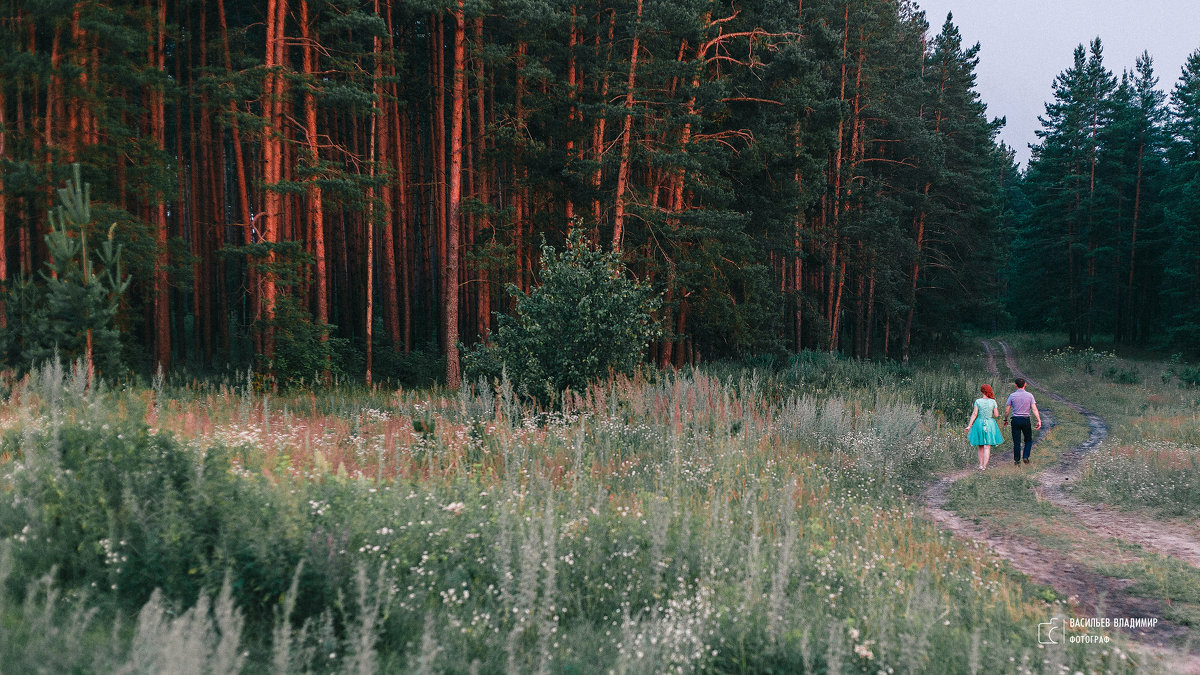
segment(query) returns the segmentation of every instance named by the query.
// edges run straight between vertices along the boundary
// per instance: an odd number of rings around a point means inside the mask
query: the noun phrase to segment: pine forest
[[[52,259],[44,241],[56,192],[78,162],[96,205],[91,227],[123,244],[131,285],[118,310],[125,368],[304,367],[331,337],[338,347],[329,366],[357,376],[399,378],[432,368],[452,386],[459,381],[458,350],[488,338],[497,314],[513,309],[507,285],[536,286],[539,246],[579,227],[662,293],[661,334],[645,357],[661,366],[775,350],[820,349],[862,357],[903,358],[972,323],[990,328],[1007,322],[1006,301],[1037,289],[1038,313],[1085,346],[1099,333],[1134,343],[1182,342],[1196,326],[1200,55],[1191,60],[1170,96],[1161,90],[1148,55],[1117,79],[1104,63],[1098,38],[1058,78],[1034,161],[1019,175],[973,87],[978,46],[965,45],[951,20],[932,26],[913,4],[864,0],[810,0],[793,4],[477,2],[443,6],[397,1],[77,2],[7,2],[0,59],[0,280],[11,293]],[[46,328],[38,324],[31,335],[6,342],[9,361],[29,360]],[[31,320],[11,306],[0,321]]]
[[[1200,22],[1195,0],[1136,3],[958,2],[953,13],[892,0],[0,0],[0,673],[1087,673],[1200,673],[1200,90],[1200,41],[1181,47],[1168,29]],[[1004,29],[1021,32],[1021,56],[1058,53],[1043,81],[1021,78]],[[1019,116],[993,88],[994,71],[1031,96]],[[1092,37],[1093,19],[1119,16],[1129,30]]]

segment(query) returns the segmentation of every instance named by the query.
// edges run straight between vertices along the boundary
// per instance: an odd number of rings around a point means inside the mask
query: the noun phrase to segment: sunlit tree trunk
[[[597,115],[593,130],[592,144],[595,166],[592,179],[594,196],[592,205],[593,227],[593,244],[597,244],[599,236],[599,227],[603,214],[601,201],[599,196],[603,175],[603,159],[606,136],[606,115]],[[600,85],[599,97],[600,101],[607,101],[610,81],[610,70],[606,65],[611,61],[616,17],[615,11],[609,10],[609,21],[607,35],[604,76]],[[595,46],[596,56],[599,57],[600,47],[600,37],[598,31]]]
[[[462,171],[463,161],[463,124],[465,96],[465,29],[464,0],[458,0],[457,8],[454,12],[455,28],[454,39],[453,92],[450,143],[449,205],[447,229],[447,253],[445,321],[446,341],[446,383],[449,388],[454,389],[460,386],[459,357],[457,347],[458,335],[459,297],[458,286],[459,232],[461,225]]]
[[[618,171],[612,242],[612,250],[620,252],[622,248],[625,212],[625,194],[629,182],[630,166],[630,151],[637,62],[640,49],[640,32],[643,4],[643,0],[637,0],[636,11],[637,20],[634,29],[624,107],[625,111],[622,134],[620,163]]]
[[[267,33],[264,66],[265,72],[263,101],[265,126],[263,130],[262,162],[263,212],[258,221],[262,223],[259,232],[262,241],[269,246],[279,242],[280,222],[284,214],[283,198],[278,185],[282,178],[283,100],[286,83],[281,72],[286,65],[286,45],[284,36],[287,13],[287,0],[268,0]],[[275,250],[269,250],[265,256],[266,268],[260,276],[261,302],[259,318],[262,324],[262,355],[269,361],[274,357],[274,338],[271,324],[273,320],[277,293],[275,277],[272,267],[276,261]]]
[[[312,174],[305,183],[307,227],[315,268],[313,289],[317,322],[323,325],[329,323],[328,298],[328,271],[324,224],[323,197],[317,174],[320,161],[315,93],[317,84],[315,51],[314,46],[316,38],[313,34],[309,0],[302,0],[300,7],[301,12],[300,23],[302,42],[302,65],[305,77],[305,90],[303,98],[303,111],[307,152]],[[328,361],[322,378],[328,383],[330,377]],[[324,330],[321,335],[322,342],[328,342],[328,333]]]

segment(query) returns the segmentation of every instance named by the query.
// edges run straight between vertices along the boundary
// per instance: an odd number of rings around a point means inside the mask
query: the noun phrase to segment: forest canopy
[[[93,241],[112,231],[132,281],[116,312],[124,367],[143,372],[180,365],[202,371],[254,365],[266,373],[295,368],[405,381],[436,375],[457,386],[460,350],[481,343],[515,307],[508,283],[526,293],[537,284],[542,241],[561,248],[572,222],[663,297],[654,317],[662,331],[644,357],[660,367],[746,354],[818,349],[866,358],[900,358],[951,339],[961,328],[1006,326],[1018,301],[1083,345],[1104,334],[1123,342],[1179,344],[1200,324],[1200,159],[1200,56],[1194,56],[1170,96],[1159,90],[1148,56],[1118,80],[1103,66],[1099,40],[1060,76],[1028,174],[1020,174],[974,86],[979,46],[964,44],[951,16],[932,25],[914,4],[866,0],[703,2],[671,0],[409,2],[401,0],[6,1],[0,20],[0,281],[7,295],[48,261],[49,208],[77,162],[91,188]],[[0,324],[32,320],[7,301]]]

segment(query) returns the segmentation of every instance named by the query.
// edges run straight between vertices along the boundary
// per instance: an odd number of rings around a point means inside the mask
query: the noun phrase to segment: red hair
[[[995,399],[994,394],[992,387],[988,384],[983,384],[980,389],[981,393],[985,396],[990,399]]]

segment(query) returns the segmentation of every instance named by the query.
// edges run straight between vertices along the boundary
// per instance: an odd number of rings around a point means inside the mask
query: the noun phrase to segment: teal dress
[[[997,408],[998,404],[995,400],[984,397],[976,400],[974,404],[978,411],[975,421],[970,430],[968,438],[969,443],[976,446],[989,445],[996,445],[1004,443],[1004,439],[993,415],[993,411]]]

